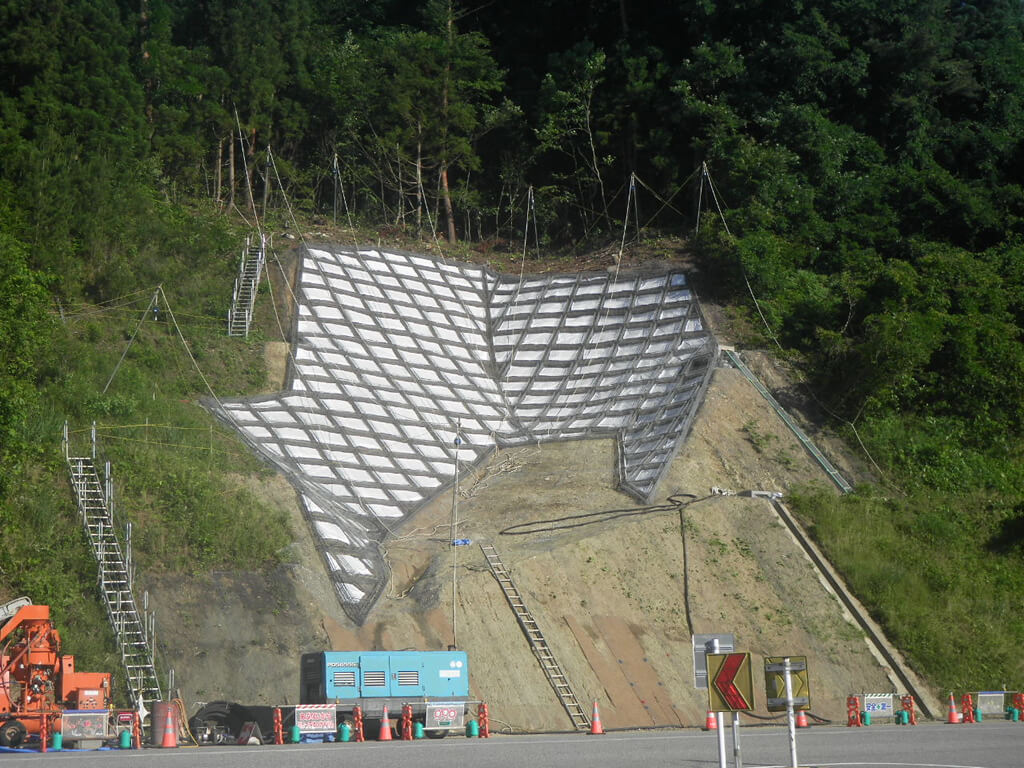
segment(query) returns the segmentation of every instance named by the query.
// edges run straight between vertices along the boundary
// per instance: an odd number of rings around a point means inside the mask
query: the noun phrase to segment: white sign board
[[[706,653],[713,652],[724,654],[735,652],[735,636],[731,633],[721,633],[719,634],[694,634],[692,637],[694,660],[695,687],[699,690],[708,690]],[[712,650],[713,641],[719,642],[717,650]]]
[[[880,718],[892,718],[894,715],[894,694],[866,693],[863,696],[863,710],[869,714],[873,720]]]
[[[451,729],[462,729],[465,724],[465,702],[446,702],[426,704],[425,725],[426,730]]]
[[[65,710],[62,715],[61,726],[62,735],[65,740],[72,741],[84,739],[105,739],[109,737],[108,725],[110,713],[106,710]]]
[[[298,728],[300,733],[327,733],[336,731],[337,727],[336,708],[334,704],[329,705],[295,705],[295,724]]]

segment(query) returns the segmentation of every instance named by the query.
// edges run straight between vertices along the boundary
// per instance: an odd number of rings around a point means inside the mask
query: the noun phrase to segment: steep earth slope
[[[813,713],[830,719],[844,718],[847,693],[896,689],[890,671],[878,662],[765,499],[711,494],[711,489],[785,491],[798,484],[827,483],[825,476],[754,388],[734,368],[717,369],[688,442],[676,457],[652,507],[644,508],[613,488],[614,445],[610,439],[546,445],[497,452],[485,468],[461,480],[458,490],[458,536],[474,542],[455,551],[448,544],[453,513],[452,490],[415,516],[385,544],[393,577],[386,595],[361,628],[351,624],[338,606],[290,487],[281,477],[238,478],[293,514],[294,542],[282,542],[287,563],[271,573],[222,573],[199,579],[166,576],[148,583],[160,616],[160,642],[190,711],[203,701],[228,699],[249,703],[296,703],[300,653],[326,649],[442,649],[453,643],[470,653],[473,695],[487,702],[498,727],[520,730],[566,729],[571,723],[552,691],[477,544],[496,547],[583,703],[599,700],[605,727],[702,725],[707,694],[694,688],[691,633],[734,632],[738,648],[760,655],[805,655],[809,658]],[[777,388],[785,382],[766,355],[749,355],[747,361]],[[826,435],[815,435],[850,480],[858,474]],[[271,379],[281,381],[281,343],[267,345]],[[679,505],[666,502],[673,494],[687,494]],[[757,692],[758,708],[764,713],[763,692]]]

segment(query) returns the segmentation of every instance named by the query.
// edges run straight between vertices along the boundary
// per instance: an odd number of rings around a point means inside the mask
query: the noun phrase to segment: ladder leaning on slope
[[[100,589],[108,618],[116,636],[133,706],[143,717],[162,696],[154,662],[155,638],[155,622],[153,613],[144,621],[138,611],[132,588],[133,572],[131,545],[131,523],[127,524],[124,549],[115,531],[112,512],[112,485],[109,461],[105,463],[105,482],[101,483],[96,467],[96,428],[92,426],[92,448],[90,456],[71,457],[69,447],[68,424],[64,423],[63,446],[78,509],[84,529],[98,563]]]
[[[481,544],[481,549],[494,576],[500,585],[528,640],[532,649],[549,681],[577,730],[589,730],[590,720],[580,703],[536,622],[524,603],[522,597],[494,547]]]
[[[231,306],[228,312],[228,335],[247,337],[251,324],[256,297],[266,259],[266,252],[269,245],[269,236],[261,232],[258,236],[247,235],[245,249],[243,249],[239,266],[239,273],[235,280]]]

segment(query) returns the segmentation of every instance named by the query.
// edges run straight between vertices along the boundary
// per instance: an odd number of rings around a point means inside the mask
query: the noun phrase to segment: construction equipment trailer
[[[302,654],[300,661],[299,705],[279,708],[285,729],[295,722],[295,711],[304,707],[331,707],[338,723],[353,721],[358,708],[369,732],[377,732],[386,708],[390,718],[397,718],[403,707],[410,706],[413,722],[423,725],[426,736],[436,738],[464,728],[469,696],[469,666],[467,654],[461,651],[408,651],[326,651]],[[244,723],[256,723],[264,736],[272,732],[274,707],[246,706],[234,702],[218,701],[205,704],[189,721],[190,728],[200,744],[235,743]]]
[[[60,730],[63,712],[73,710],[108,710],[111,702],[111,675],[107,673],[76,672],[74,656],[62,654],[60,636],[50,616],[50,606],[32,604],[28,598],[23,597],[0,606],[0,747],[19,747],[29,734],[41,734],[45,729],[52,733]]]

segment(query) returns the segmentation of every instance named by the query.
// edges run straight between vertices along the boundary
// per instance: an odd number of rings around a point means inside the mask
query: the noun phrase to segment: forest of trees
[[[591,0],[475,0],[6,0],[0,14],[0,492],[41,452],[28,427],[53,366],[61,303],[103,300],[159,282],[169,259],[195,259],[194,233],[218,216],[246,218],[288,202],[302,218],[350,217],[361,226],[437,233],[445,239],[523,242],[528,190],[532,189],[540,250],[578,249],[616,239],[623,226],[631,178],[643,184],[642,223],[647,230],[684,234],[723,298],[749,310],[752,292],[765,319],[764,338],[800,361],[829,412],[867,447],[880,473],[906,493],[959,498],[956,514],[983,518],[995,547],[1021,558],[1024,539],[1024,11],[1018,0],[729,0]],[[696,237],[698,171],[706,162],[725,216],[706,216]]]

